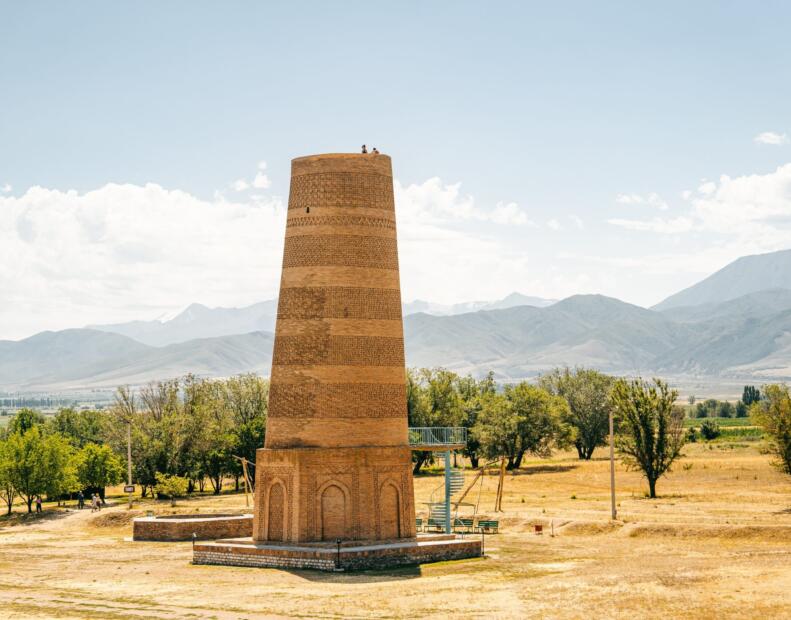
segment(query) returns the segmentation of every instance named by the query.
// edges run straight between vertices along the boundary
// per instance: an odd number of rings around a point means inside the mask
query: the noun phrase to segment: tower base
[[[381,541],[415,537],[415,511],[412,487],[411,452],[408,446],[386,447],[322,448],[296,448],[258,449],[256,459],[255,510],[252,539],[259,543],[290,543],[352,541]]]
[[[346,571],[382,569],[442,561],[481,557],[481,540],[477,538],[437,534],[421,534],[414,538],[388,541],[358,541],[335,544],[324,542],[320,543],[286,544],[257,543],[251,539],[233,539],[196,543],[193,550],[193,564],[294,569],[313,569],[327,571]]]

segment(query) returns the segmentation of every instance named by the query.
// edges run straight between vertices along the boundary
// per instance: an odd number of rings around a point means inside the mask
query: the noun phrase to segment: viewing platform
[[[466,445],[467,441],[467,428],[463,427],[411,427],[408,429],[409,437],[409,445],[413,450],[428,451],[447,451],[463,449]]]

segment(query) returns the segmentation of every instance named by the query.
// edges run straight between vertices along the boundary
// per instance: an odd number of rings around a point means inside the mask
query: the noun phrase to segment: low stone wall
[[[249,514],[245,515],[213,514],[197,514],[193,515],[170,515],[158,517],[141,517],[133,520],[133,541],[183,541],[192,540],[194,532],[197,540],[211,540],[220,538],[251,537],[252,533],[253,516]]]
[[[481,540],[474,538],[444,540],[399,542],[340,548],[340,558],[336,549],[325,547],[241,544],[220,542],[195,544],[192,563],[199,564],[294,569],[303,568],[334,571],[339,557],[341,569],[345,571],[392,568],[400,566],[469,558],[481,556]]]

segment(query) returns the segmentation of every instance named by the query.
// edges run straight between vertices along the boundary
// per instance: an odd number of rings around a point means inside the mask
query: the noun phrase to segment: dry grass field
[[[152,507],[161,512],[244,510],[244,495],[182,500],[174,510],[166,503],[141,504],[131,513],[121,506],[100,513],[48,510],[43,518],[0,520],[0,616],[11,618],[250,618],[271,617],[340,618],[650,618],[791,618],[791,480],[775,471],[756,444],[690,444],[674,472],[659,484],[660,500],[644,499],[645,486],[637,474],[618,470],[619,522],[609,522],[608,465],[603,452],[592,462],[581,463],[568,452],[549,460],[531,460],[522,472],[507,476],[503,514],[491,514],[497,478],[486,477],[480,499],[481,511],[501,520],[501,534],[486,536],[486,558],[383,572],[343,574],[190,565],[190,543],[137,543],[126,540],[131,534],[130,515]],[[416,479],[418,509],[441,478],[428,475]],[[533,534],[534,523],[546,524],[544,535]]]

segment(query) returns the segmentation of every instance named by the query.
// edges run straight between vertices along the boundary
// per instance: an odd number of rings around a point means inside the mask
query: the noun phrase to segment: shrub
[[[695,443],[697,440],[697,433],[694,427],[690,427],[688,430],[687,437],[687,441],[691,443]]]
[[[707,419],[702,422],[700,427],[700,431],[701,435],[705,440],[709,441],[714,439],[720,436],[721,432],[719,424],[715,420]]]
[[[177,497],[181,497],[186,494],[188,486],[188,481],[186,478],[174,475],[168,475],[157,472],[156,477],[157,483],[155,489],[158,494],[170,497],[172,506],[175,506]]]

